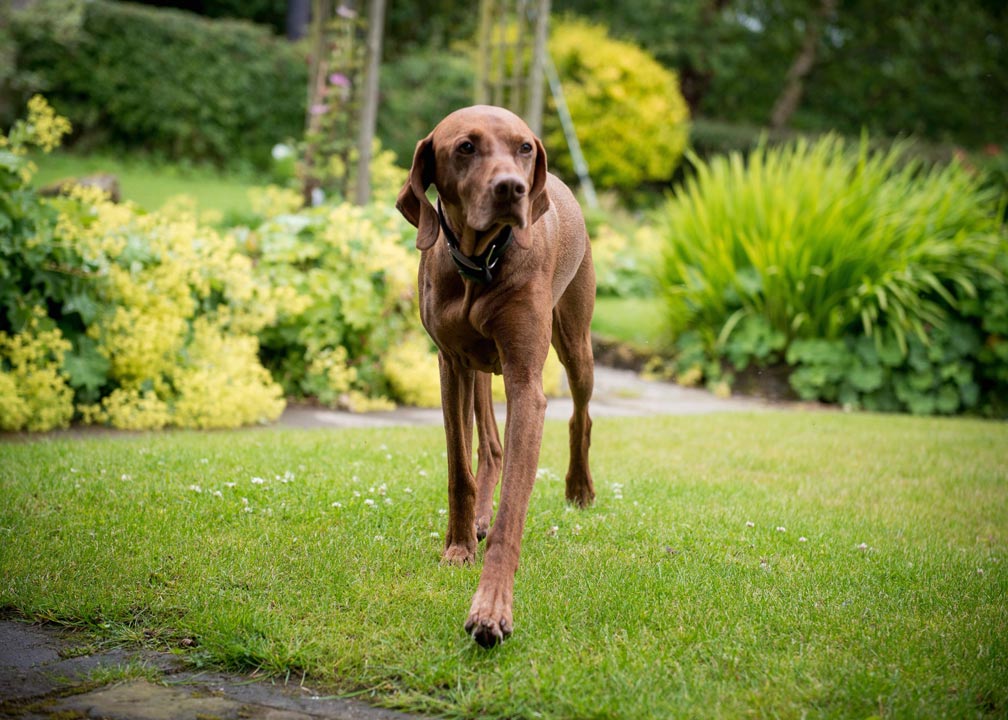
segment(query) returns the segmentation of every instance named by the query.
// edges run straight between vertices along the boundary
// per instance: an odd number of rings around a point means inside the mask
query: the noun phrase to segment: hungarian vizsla
[[[449,516],[442,561],[453,564],[475,562],[478,539],[486,538],[484,566],[465,626],[479,645],[493,646],[511,634],[513,588],[528,505],[537,470],[546,404],[541,375],[551,341],[566,369],[574,405],[570,426],[570,459],[566,479],[566,499],[581,508],[594,502],[594,489],[588,461],[591,421],[587,410],[593,387],[593,358],[589,332],[596,288],[588,236],[578,202],[564,183],[549,173],[542,143],[516,114],[493,106],[474,106],[451,113],[417,144],[410,174],[397,199],[397,209],[418,229],[420,310],[423,324],[438,347],[442,403],[447,444]],[[503,451],[498,433],[491,396],[491,373],[503,374],[507,405]],[[473,416],[478,430],[478,463],[475,477],[472,470]],[[492,526],[493,496],[502,474],[499,508]],[[437,208],[427,199],[426,190],[433,183],[437,192]]]

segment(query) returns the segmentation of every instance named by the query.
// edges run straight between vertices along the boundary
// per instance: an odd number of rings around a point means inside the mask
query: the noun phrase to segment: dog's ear
[[[397,198],[396,207],[407,220],[418,229],[416,247],[420,250],[426,250],[433,246],[439,234],[439,225],[436,211],[426,196],[426,189],[434,180],[434,158],[432,134],[417,143],[410,173]]]
[[[531,225],[538,221],[549,208],[551,202],[547,191],[545,187],[547,175],[547,163],[546,152],[539,138],[535,138],[536,156],[532,183],[529,198],[528,220],[524,230],[514,230],[514,238],[520,247],[530,247],[532,235],[530,231]]]
[[[546,153],[541,141],[537,137],[535,141],[536,151],[536,157],[532,187],[530,191],[530,212],[529,225],[533,224],[550,208],[550,199],[545,187],[548,172]]]

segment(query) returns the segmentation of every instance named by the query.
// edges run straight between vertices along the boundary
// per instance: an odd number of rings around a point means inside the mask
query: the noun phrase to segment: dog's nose
[[[495,197],[500,200],[513,199],[518,199],[524,196],[528,190],[525,181],[521,177],[514,175],[503,175],[494,179],[492,186],[492,191]]]

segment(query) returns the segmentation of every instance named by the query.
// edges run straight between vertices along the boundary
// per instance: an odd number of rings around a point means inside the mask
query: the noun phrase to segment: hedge
[[[306,62],[295,46],[271,35],[266,29],[241,21],[207,20],[187,12],[99,0],[80,4],[42,0],[12,14],[12,32],[16,45],[16,82],[23,90],[44,92],[59,112],[72,120],[80,142],[145,150],[169,158],[229,165],[244,163],[265,167],[273,144],[302,134],[307,76]]]

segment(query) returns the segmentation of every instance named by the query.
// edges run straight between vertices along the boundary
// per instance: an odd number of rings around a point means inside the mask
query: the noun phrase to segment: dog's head
[[[458,208],[470,228],[482,234],[509,225],[524,229],[535,223],[549,208],[550,201],[545,188],[547,173],[546,153],[541,142],[522,119],[505,109],[489,106],[472,106],[452,113],[439,123],[431,133],[417,144],[409,176],[399,194],[396,206],[406,219],[418,228],[417,247],[424,251],[434,244],[438,235],[438,220],[436,212],[426,195],[427,188],[433,183],[443,202]],[[521,246],[529,233],[515,233],[516,240]]]

